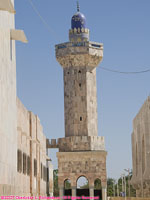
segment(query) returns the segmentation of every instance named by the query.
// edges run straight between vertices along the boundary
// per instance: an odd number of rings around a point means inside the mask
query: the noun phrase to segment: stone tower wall
[[[88,71],[86,67],[72,67],[68,68],[64,68],[64,93],[65,115],[65,135],[66,137],[71,136],[97,136],[97,110],[96,89],[96,71],[95,69],[90,71]]]

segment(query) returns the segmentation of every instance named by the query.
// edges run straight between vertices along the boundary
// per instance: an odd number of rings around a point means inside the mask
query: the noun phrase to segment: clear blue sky
[[[64,110],[63,87],[63,73],[62,69],[55,59],[55,44],[68,41],[68,31],[70,27],[71,17],[76,11],[76,0],[32,0],[36,7],[49,25],[52,31],[51,34],[41,21],[27,0],[15,0],[16,16],[16,29],[24,29],[29,41],[28,45],[17,42],[16,48],[17,56],[17,90],[18,96],[27,108],[39,116],[45,133],[48,138],[58,138],[64,136]],[[87,24],[90,31],[90,37],[92,41],[101,42],[104,44],[104,59],[100,66],[123,71],[138,71],[150,68],[150,0],[116,0],[110,1],[94,0],[80,0],[80,7],[87,19]],[[131,168],[132,164],[131,143],[132,121],[135,116],[146,99],[150,92],[150,73],[132,75],[118,74],[105,71],[97,67],[98,114],[99,134],[105,137],[106,148],[108,152],[107,161],[107,169],[108,177],[118,178],[125,168]],[[50,150],[51,156],[55,167],[57,167],[57,162],[55,152]]]

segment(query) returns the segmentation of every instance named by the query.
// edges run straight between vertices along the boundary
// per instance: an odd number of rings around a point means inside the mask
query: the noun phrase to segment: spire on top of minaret
[[[78,2],[77,0],[77,12],[80,12],[79,0]]]

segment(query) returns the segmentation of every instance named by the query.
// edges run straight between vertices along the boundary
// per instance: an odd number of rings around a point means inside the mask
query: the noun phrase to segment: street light
[[[131,170],[128,168],[129,169],[124,169],[127,173],[128,171],[128,183],[129,187],[128,191],[128,195],[130,198],[130,174]]]
[[[125,174],[123,174],[121,175],[122,179],[122,194],[124,194],[125,200],[126,200],[126,183]]]
[[[117,181],[113,180],[113,188],[114,198],[115,196],[115,182]]]
[[[117,198],[119,195],[119,180],[117,180]]]

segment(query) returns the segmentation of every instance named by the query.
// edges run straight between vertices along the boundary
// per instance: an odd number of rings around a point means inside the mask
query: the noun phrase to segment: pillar
[[[106,187],[102,187],[102,200],[107,200],[107,191]]]
[[[72,197],[76,197],[76,186],[72,186]]]
[[[94,197],[94,186],[91,186],[89,187],[90,197]]]
[[[64,187],[60,187],[59,190],[59,194],[60,200],[63,200],[64,192]]]

